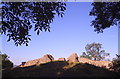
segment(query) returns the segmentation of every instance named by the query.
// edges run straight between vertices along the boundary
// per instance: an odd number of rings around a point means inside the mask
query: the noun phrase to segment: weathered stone
[[[64,58],[59,58],[58,61],[66,61],[66,59]]]
[[[91,64],[93,63],[93,60],[87,59],[88,58],[78,57],[78,61],[82,63],[86,63]]]
[[[54,60],[53,56],[49,54],[45,54],[47,55],[43,55],[45,56],[43,57],[44,61],[50,61]]]
[[[69,62],[80,62],[78,61],[78,57],[77,53],[74,53],[68,57],[67,60]]]
[[[54,59],[52,55],[48,54],[45,55],[41,58],[38,60],[37,64],[45,63],[46,62],[53,61]]]
[[[19,67],[22,67],[28,66],[37,65],[43,63],[50,62],[48,61],[53,61],[54,59],[52,55],[48,54],[45,55],[41,58],[33,60],[28,61],[25,63],[23,63],[25,64]]]
[[[93,65],[101,67],[104,67],[109,68],[109,64],[111,64],[111,62],[109,61],[94,61]]]
[[[96,61],[85,58],[81,57],[78,58],[79,62],[84,63],[86,63],[94,65],[100,67],[104,67],[109,68],[109,64],[112,62],[108,61]]]
[[[20,66],[19,64],[19,67],[23,67],[24,66],[26,62],[22,62]]]
[[[75,62],[86,63],[91,64],[96,66],[109,68],[110,66],[108,65],[112,63],[109,61],[96,61],[85,58],[81,57],[77,57],[79,56],[75,53],[74,53],[68,57],[67,60],[69,62]],[[54,59],[52,55],[48,54],[45,55],[41,58],[33,60],[28,61],[26,62],[22,62],[20,66],[19,64],[19,67],[23,67],[37,65],[43,63],[50,62],[48,61],[53,61]],[[66,59],[64,58],[59,58],[58,61],[66,61]]]

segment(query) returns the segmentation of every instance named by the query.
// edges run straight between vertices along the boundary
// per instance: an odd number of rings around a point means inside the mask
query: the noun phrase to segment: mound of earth
[[[7,70],[8,69],[4,70],[3,71],[3,78],[6,77],[116,77],[120,76],[117,72],[114,72],[104,68],[95,66],[90,64],[84,63],[75,62],[59,61],[50,61],[52,62],[45,63],[35,66],[23,67],[19,67]]]
[[[66,59],[64,58],[59,58],[58,61],[66,61]]]

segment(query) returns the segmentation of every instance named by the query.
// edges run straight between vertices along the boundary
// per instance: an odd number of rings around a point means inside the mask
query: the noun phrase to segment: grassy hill
[[[71,63],[64,61],[54,61],[50,62],[42,64],[36,66],[22,67],[18,67],[16,68],[3,70],[3,77],[116,77],[120,76],[117,72],[114,72],[107,69],[98,67],[93,65],[80,63],[77,62]]]

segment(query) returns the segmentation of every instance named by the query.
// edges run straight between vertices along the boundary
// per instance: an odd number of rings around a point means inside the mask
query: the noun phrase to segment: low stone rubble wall
[[[54,59],[52,55],[48,54],[45,55],[41,58],[33,60],[28,61],[25,63],[20,65],[19,67],[24,67],[28,66],[37,65],[43,63],[50,62],[48,61],[53,61]]]
[[[56,61],[62,61],[75,62],[86,63],[91,64],[96,66],[101,67],[109,68],[109,64],[111,64],[111,62],[109,61],[96,61],[85,58],[81,57],[77,57],[79,56],[75,53],[71,54],[67,59],[67,60],[64,58],[60,58]],[[48,54],[45,55],[41,58],[29,61],[25,62],[21,62],[23,63],[18,67],[24,67],[28,66],[37,65],[43,63],[49,62],[50,61],[54,61],[54,57],[52,55]]]

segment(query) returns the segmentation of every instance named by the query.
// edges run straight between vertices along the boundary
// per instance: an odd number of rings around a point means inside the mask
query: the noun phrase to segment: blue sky
[[[86,43],[87,44],[89,44],[94,42],[99,43],[101,43],[104,50],[112,55],[111,56],[110,58],[115,57],[115,54],[118,53],[118,30],[117,26],[113,26],[110,28],[104,30],[104,33],[96,34],[98,33],[94,32],[94,28],[90,26],[92,19],[94,19],[94,17],[89,16],[89,12],[92,7],[90,2],[70,2],[72,3],[67,3],[67,9],[65,12],[65,16],[62,18],[56,16],[52,24],[51,25],[51,32],[40,32],[42,33],[38,36],[32,29],[30,32],[32,36],[31,37],[32,40],[30,41],[29,46],[26,47],[25,45],[16,47],[13,42],[14,41],[7,42],[7,37],[3,35],[2,38],[2,52],[8,54],[9,57],[10,55],[10,60],[15,64],[17,65],[21,63],[22,61],[26,61],[39,58],[46,54],[50,54],[54,56],[55,59],[58,59],[59,57],[63,57],[67,58],[70,54],[75,53],[76,53],[79,55],[81,55],[85,50]]]

